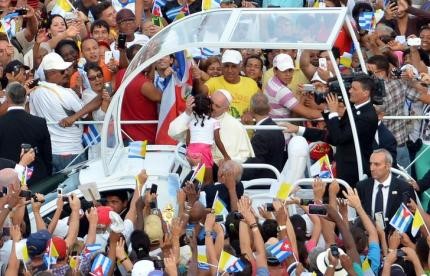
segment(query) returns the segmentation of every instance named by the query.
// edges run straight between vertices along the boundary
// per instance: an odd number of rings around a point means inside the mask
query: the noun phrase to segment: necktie
[[[376,196],[375,202],[375,206],[374,213],[382,212],[382,213],[384,216],[383,211],[383,194],[382,192],[383,184],[379,184],[378,186],[378,190]]]

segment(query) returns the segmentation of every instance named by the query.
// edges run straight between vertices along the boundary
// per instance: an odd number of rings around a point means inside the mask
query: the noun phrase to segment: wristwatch
[[[280,232],[286,229],[286,226],[284,225],[278,225],[277,230],[277,232]]]

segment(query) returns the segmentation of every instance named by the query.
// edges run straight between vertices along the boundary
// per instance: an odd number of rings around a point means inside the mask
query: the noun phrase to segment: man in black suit
[[[337,96],[330,93],[326,98],[327,105],[330,113],[322,113],[327,126],[327,131],[313,128],[305,128],[296,126],[288,123],[284,124],[286,132],[302,134],[307,140],[314,141],[323,141],[337,147],[335,156],[337,177],[344,180],[354,188],[359,179],[355,147],[348,115],[346,112],[339,118],[340,111]],[[377,127],[378,119],[374,108],[371,102],[371,97],[374,87],[373,80],[366,76],[361,76],[353,80],[351,85],[349,101],[354,104],[352,109],[361,151],[363,170],[368,176],[370,172],[369,167],[369,158],[372,152],[372,147],[373,141]]]
[[[30,144],[36,153],[35,161],[27,167],[33,167],[33,172],[31,177],[27,183],[30,185],[52,174],[52,156],[50,136],[45,119],[31,115],[25,111],[24,107],[26,102],[26,90],[20,83],[12,82],[6,88],[6,95],[9,106],[8,111],[4,116],[0,117],[0,129],[4,131],[0,131],[0,157],[12,160],[17,163],[20,161],[21,149],[21,144],[25,143]]]
[[[255,157],[248,158],[244,163],[263,163],[272,165],[280,171],[282,171],[285,160],[285,138],[281,130],[260,130],[256,130],[251,140],[251,142],[255,155]],[[271,126],[269,125],[278,126],[269,116],[270,108],[269,101],[266,95],[262,93],[256,93],[251,99],[250,110],[256,122],[256,126]],[[249,180],[257,178],[276,178],[273,172],[266,169],[245,169],[241,180]]]
[[[397,142],[393,134],[392,133],[385,125],[382,121],[382,119],[384,115],[383,108],[385,108],[381,105],[378,106],[376,104],[374,107],[377,113],[378,119],[378,126],[377,130],[373,144],[373,150],[383,148],[390,152],[390,153],[393,158],[393,162],[392,167],[397,168],[397,164],[396,160],[397,156]]]
[[[381,211],[386,222],[392,218],[402,203],[408,201],[410,197],[415,200],[414,192],[412,186],[403,180],[392,175],[390,170],[392,165],[393,159],[390,153],[384,149],[377,149],[371,154],[370,161],[371,178],[361,181],[357,185],[357,191],[363,206],[368,215],[374,218],[375,214]]]

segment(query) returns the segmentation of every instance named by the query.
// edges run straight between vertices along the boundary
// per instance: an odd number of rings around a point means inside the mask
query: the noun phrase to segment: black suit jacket
[[[23,143],[31,144],[33,147],[37,147],[37,151],[35,161],[28,166],[33,168],[33,174],[28,183],[30,185],[52,174],[52,156],[50,136],[45,119],[38,117],[32,115],[23,110],[9,110],[4,116],[0,117],[0,157],[12,160],[18,163],[20,159],[21,145]]]
[[[285,138],[281,130],[256,130],[253,137],[252,136],[251,143],[256,157],[248,158],[245,163],[263,163],[272,165],[280,171],[282,171],[285,161]],[[265,169],[258,170],[252,169],[245,169],[241,180],[247,180],[257,178],[276,178],[273,172]],[[260,125],[277,125],[271,118],[268,118],[262,121]]]
[[[337,177],[344,180],[353,187],[359,181],[357,165],[356,154],[352,133],[352,131],[347,112],[339,119],[337,117],[329,119],[327,113],[323,114],[327,127],[327,131],[314,128],[305,128],[304,137],[311,141],[324,141],[336,147],[336,152],[335,156]],[[369,159],[373,150],[372,146],[378,122],[376,113],[371,103],[369,103],[356,110],[353,107],[353,112],[360,145],[362,161],[364,173],[370,175]]]
[[[373,149],[378,149],[382,148],[387,150],[389,151],[393,158],[393,167],[397,168],[396,160],[397,154],[397,142],[394,136],[386,126],[381,122],[378,126],[377,130],[378,134],[379,143],[377,143],[374,139],[373,145]]]
[[[231,213],[231,209],[230,198],[229,193],[227,187],[223,184],[217,183],[219,184],[214,184],[206,186],[202,189],[206,194],[206,208],[212,208],[216,193],[218,192],[219,199],[220,198],[226,205],[227,210]],[[239,200],[244,193],[244,187],[242,182],[238,182],[236,185],[236,193]]]
[[[14,161],[2,158],[0,158],[0,170],[7,168],[15,168],[16,164],[16,162],[14,162]]]
[[[400,206],[405,196],[416,200],[414,191],[411,185],[399,178],[392,174],[391,183],[390,183],[388,199],[386,209],[385,216],[388,221],[393,217],[397,210]],[[356,187],[363,207],[366,212],[369,216],[373,217],[372,210],[372,199],[374,183],[374,179],[370,178],[359,182]]]

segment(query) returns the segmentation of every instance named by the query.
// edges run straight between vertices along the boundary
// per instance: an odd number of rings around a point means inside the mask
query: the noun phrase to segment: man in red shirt
[[[158,120],[157,104],[161,101],[162,92],[154,86],[152,80],[148,75],[149,67],[148,69],[138,74],[126,87],[122,104],[121,116],[121,120]],[[157,128],[157,124],[124,124],[121,129],[125,132],[124,137],[124,141],[142,141],[147,140],[149,144],[154,144]],[[127,58],[131,60],[142,46],[136,44],[127,49]],[[121,69],[116,76],[116,90],[123,80],[125,69]]]

